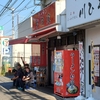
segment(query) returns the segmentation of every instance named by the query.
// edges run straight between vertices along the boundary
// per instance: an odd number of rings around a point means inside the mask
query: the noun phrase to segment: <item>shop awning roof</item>
[[[52,27],[50,28],[36,32],[32,33],[34,34],[29,35],[29,37],[31,36],[31,38],[30,37],[29,39],[28,42],[33,41],[31,40],[36,41],[37,41],[42,38],[52,34],[56,32],[56,27]]]
[[[54,33],[55,31],[56,33],[56,27],[50,27],[52,28],[43,29],[33,33],[34,34],[31,34],[28,36],[15,39],[13,39],[9,41],[9,45],[19,44],[23,44],[30,43],[34,41],[37,42],[35,41],[39,42],[39,39]]]
[[[29,36],[33,37],[32,38],[44,35],[44,34],[47,35],[49,35],[47,34],[53,31],[56,31],[56,27],[52,27],[50,28],[49,28],[35,32]]]
[[[23,44],[27,43],[27,39],[28,40],[26,37],[22,37],[20,38],[9,40],[9,45],[19,44]]]

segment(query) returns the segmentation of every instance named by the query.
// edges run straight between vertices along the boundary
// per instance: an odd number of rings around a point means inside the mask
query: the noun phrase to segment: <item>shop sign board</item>
[[[33,28],[34,31],[38,29],[43,28],[47,26],[55,23],[55,3],[52,3],[52,4],[44,8],[44,9],[32,16],[32,20]]]
[[[67,28],[69,28],[83,24],[97,20],[100,20],[100,0],[67,0],[66,4],[67,6],[66,10],[67,16],[66,15],[67,21]]]
[[[2,55],[10,55],[11,49],[11,47],[9,45],[9,38],[1,38],[1,48],[2,50],[1,51]]]

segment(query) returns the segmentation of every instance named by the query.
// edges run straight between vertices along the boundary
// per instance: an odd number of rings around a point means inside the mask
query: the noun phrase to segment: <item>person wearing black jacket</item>
[[[16,80],[16,88],[23,90],[23,83],[22,79],[24,75],[23,70],[21,67],[20,63],[18,63],[17,66],[17,73],[15,78]]]
[[[13,81],[13,87],[16,87],[16,82],[17,70],[15,69],[13,69],[12,72],[14,76],[14,77],[10,79]]]

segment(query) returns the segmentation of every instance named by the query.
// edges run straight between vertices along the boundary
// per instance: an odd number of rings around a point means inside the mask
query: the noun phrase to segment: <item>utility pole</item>
[[[14,9],[12,7],[11,11],[12,9],[11,15],[12,13],[12,38],[14,39],[15,38],[15,34],[14,23]]]

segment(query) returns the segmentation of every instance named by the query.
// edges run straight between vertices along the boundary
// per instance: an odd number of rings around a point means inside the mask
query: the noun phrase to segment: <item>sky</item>
[[[12,35],[12,12],[11,14],[12,10],[9,9],[13,9],[15,10],[14,13],[14,22],[15,34],[17,34],[18,27],[17,29],[18,22],[19,23],[23,22],[23,21],[36,13],[40,11],[40,6],[38,6],[34,5],[34,0],[0,0],[0,26],[3,26],[4,34],[6,36]],[[40,0],[37,0],[38,2],[35,3],[39,3],[39,1]],[[8,4],[10,5],[6,7],[7,4]]]

